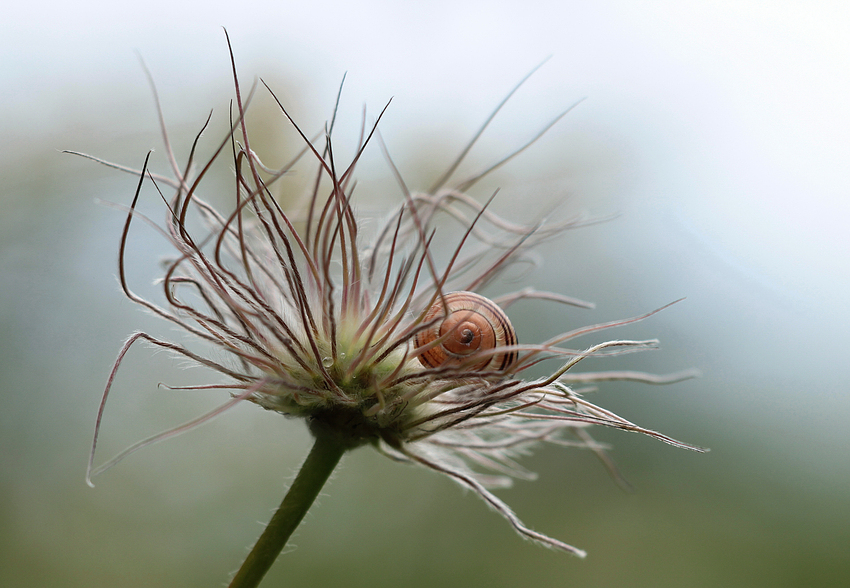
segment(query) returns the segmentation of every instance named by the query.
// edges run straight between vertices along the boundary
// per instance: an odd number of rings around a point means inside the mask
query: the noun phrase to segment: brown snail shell
[[[426,368],[435,368],[446,365],[461,364],[470,371],[499,371],[507,369],[517,358],[517,350],[512,350],[499,354],[486,354],[477,362],[471,361],[475,355],[501,346],[516,345],[517,341],[516,334],[506,314],[492,301],[473,292],[459,291],[445,294],[443,299],[450,313],[446,316],[443,301],[437,300],[425,315],[424,322],[428,322],[437,317],[444,318],[430,328],[420,332],[413,338],[416,349],[425,346],[445,336],[443,342],[418,355],[420,361]]]

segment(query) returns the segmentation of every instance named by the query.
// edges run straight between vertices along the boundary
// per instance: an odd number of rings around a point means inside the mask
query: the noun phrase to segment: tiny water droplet
[[[322,363],[324,367],[331,367],[334,363],[332,358],[330,357],[325,357],[322,359]]]

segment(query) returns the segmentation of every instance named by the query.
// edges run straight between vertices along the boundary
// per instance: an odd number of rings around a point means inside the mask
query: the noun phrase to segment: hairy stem
[[[328,431],[317,427],[314,431],[316,440],[309,454],[283,500],[262,534],[231,582],[229,588],[255,588],[273,564],[290,537],[305,515],[348,447],[339,437]]]

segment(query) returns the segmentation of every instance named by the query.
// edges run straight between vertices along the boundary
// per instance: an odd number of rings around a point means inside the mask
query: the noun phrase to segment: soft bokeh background
[[[527,216],[567,197],[561,212],[621,213],[614,221],[572,232],[543,251],[543,266],[522,280],[597,302],[595,311],[517,305],[513,318],[523,340],[538,340],[555,330],[631,316],[686,295],[687,300],[616,336],[661,338],[663,350],[609,363],[661,372],[696,366],[704,377],[670,387],[607,385],[593,400],[643,425],[713,449],[702,456],[622,433],[599,431],[636,491],[624,494],[589,454],[547,447],[526,462],[541,478],[500,493],[531,526],[588,550],[585,562],[523,542],[477,499],[436,475],[390,462],[365,449],[349,455],[264,586],[837,586],[850,584],[850,450],[847,352],[850,222],[850,9],[842,2],[463,2],[98,2],[19,2],[5,9],[0,31],[0,174],[0,583],[4,586],[221,586],[254,541],[310,445],[303,424],[243,407],[202,428],[133,456],[86,488],[83,476],[99,393],[121,341],[134,329],[177,336],[120,296],[114,276],[122,213],[94,199],[128,203],[135,179],[57,151],[73,148],[137,167],[152,147],[156,169],[166,171],[152,99],[134,49],[152,69],[180,156],[210,109],[216,109],[210,144],[220,136],[231,92],[223,24],[229,28],[244,83],[263,75],[310,131],[329,116],[339,79],[348,71],[338,139],[354,138],[363,103],[374,114],[394,96],[381,130],[408,183],[423,188],[447,163],[513,84],[548,55],[553,57],[511,101],[470,157],[467,173],[494,162],[579,98],[587,98],[538,143],[490,181],[504,187],[496,210]],[[137,347],[119,377],[104,429],[103,456],[207,408],[215,399],[157,389],[157,382],[188,383],[204,376],[166,355]],[[130,251],[134,289],[152,295],[157,260],[169,252],[162,239],[139,224]],[[399,195],[376,149],[364,164],[361,208],[376,210]],[[285,159],[284,126],[264,95],[256,110],[273,121],[263,139],[273,158]],[[161,215],[150,193],[145,210]]]

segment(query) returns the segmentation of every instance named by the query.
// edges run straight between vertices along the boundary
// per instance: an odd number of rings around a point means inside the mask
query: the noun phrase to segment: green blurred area
[[[597,311],[556,310],[554,315],[518,305],[514,320],[524,340],[538,340],[569,325],[602,322],[646,311],[685,294],[689,300],[621,334],[662,340],[663,350],[652,355],[619,358],[609,367],[664,372],[698,366],[704,377],[665,388],[612,384],[595,393],[594,401],[638,423],[712,449],[705,455],[681,451],[638,436],[600,430],[634,491],[621,491],[591,454],[547,446],[523,463],[541,476],[499,493],[530,526],[589,551],[583,561],[524,542],[477,498],[430,472],[394,463],[365,448],[348,455],[263,586],[507,586],[754,587],[841,586],[850,581],[850,487],[844,430],[824,426],[848,409],[827,394],[808,401],[797,393],[801,382],[821,392],[842,383],[830,373],[800,373],[809,353],[803,345],[787,358],[766,348],[735,348],[771,317],[752,316],[751,307],[704,296],[718,291],[668,249],[641,236],[657,222],[638,215],[571,233],[544,253],[544,265],[528,279],[541,287],[597,301]],[[76,133],[44,137],[3,160],[3,214],[0,218],[0,391],[0,585],[88,587],[221,586],[239,565],[310,446],[303,423],[242,406],[210,424],[133,456],[86,487],[83,479],[100,392],[120,344],[129,333],[143,328],[170,337],[180,337],[123,299],[114,278],[123,212],[92,202],[96,198],[127,204],[136,179],[56,152],[64,148],[84,148],[128,164],[140,164],[153,135],[106,138],[78,146]],[[130,353],[108,408],[101,449],[106,457],[144,436],[179,423],[222,400],[211,395],[158,390],[156,383],[195,383],[207,376],[161,353],[139,346]],[[139,226],[129,255],[134,289],[152,294],[158,256],[170,253],[155,233]],[[600,171],[590,168],[564,181],[579,184]],[[152,196],[144,206],[156,218],[162,211]],[[593,209],[592,189],[582,202]],[[746,281],[729,288],[748,290]],[[188,130],[178,137],[187,146]]]

